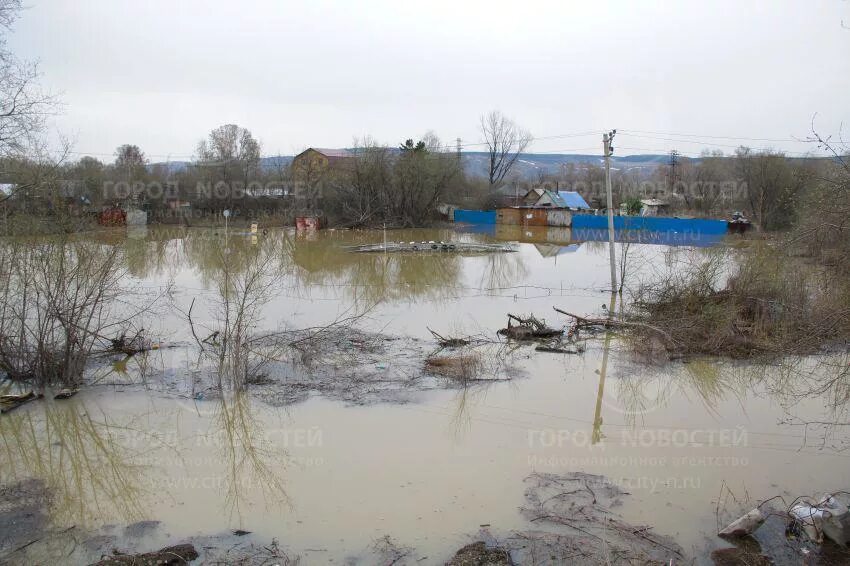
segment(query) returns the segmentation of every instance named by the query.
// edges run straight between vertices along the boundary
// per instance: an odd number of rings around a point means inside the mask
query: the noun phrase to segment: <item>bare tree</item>
[[[247,185],[251,178],[257,174],[259,166],[261,147],[259,143],[247,129],[234,124],[225,124],[211,131],[207,139],[199,142],[197,149],[199,164],[204,166],[210,172],[215,171],[214,181],[229,184],[240,182]],[[227,201],[228,207],[232,205],[233,190],[230,191]]]
[[[497,110],[495,110],[481,117],[480,125],[482,134],[488,151],[488,173],[489,185],[491,190],[497,187],[511,170],[519,156],[526,148],[533,138],[530,132],[521,128],[517,124]]]
[[[412,139],[406,141],[398,155],[369,139],[356,143],[355,155],[345,167],[341,167],[330,176],[323,177],[327,188],[324,206],[334,218],[349,226],[368,226],[409,227],[426,225],[437,216],[437,207],[459,174],[457,159],[451,154],[440,152],[440,140],[433,134],[429,134],[416,144]]]
[[[257,167],[260,157],[260,144],[253,136],[250,131],[234,124],[226,124],[211,131],[207,140],[202,140],[198,145],[197,152],[199,158],[205,161],[217,162],[218,165],[224,166],[231,164],[238,166],[245,174],[249,174]]]
[[[798,200],[811,175],[805,165],[791,164],[782,152],[770,151],[753,152],[750,148],[740,147],[735,154],[737,174],[747,185],[747,199],[753,217],[759,229],[768,231],[789,228],[793,223]]]
[[[21,0],[0,0],[0,157],[5,157],[23,154],[35,135],[41,131],[46,117],[56,111],[56,98],[45,93],[38,87],[37,80],[40,75],[36,64],[18,59],[6,47],[5,35],[13,24],[21,7]]]
[[[148,161],[144,154],[138,146],[133,144],[124,144],[117,148],[115,154],[116,158],[114,164],[115,173],[118,178],[129,182],[137,180],[145,176],[147,169]]]

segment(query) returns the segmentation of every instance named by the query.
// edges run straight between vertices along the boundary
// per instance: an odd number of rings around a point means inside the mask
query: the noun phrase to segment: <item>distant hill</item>
[[[515,165],[514,172],[525,178],[534,178],[541,172],[549,174],[557,173],[562,165],[575,164],[590,164],[603,165],[603,157],[599,155],[577,154],[556,154],[531,153],[521,155]],[[669,159],[669,155],[651,154],[625,156],[613,156],[611,160],[611,167],[615,169],[643,169],[650,170],[666,163]],[[464,169],[467,174],[486,177],[488,170],[488,154],[484,152],[463,152]]]
[[[549,174],[557,173],[562,165],[571,164],[602,164],[603,160],[600,155],[574,154],[558,154],[530,153],[522,155],[515,165],[515,172],[524,178],[532,179],[541,172]],[[613,156],[611,164],[613,169],[645,169],[649,170],[664,164],[668,161],[669,156],[657,154],[644,154],[646,155]],[[488,154],[484,152],[462,152],[462,158],[466,174],[476,176],[486,177],[488,169]],[[294,156],[288,155],[261,157],[260,164],[263,171],[270,172],[290,164]],[[149,167],[166,166],[173,173],[183,170],[192,164],[187,161],[173,161],[166,163],[154,163]]]

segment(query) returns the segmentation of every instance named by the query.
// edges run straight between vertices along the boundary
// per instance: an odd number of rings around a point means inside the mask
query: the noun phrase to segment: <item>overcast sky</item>
[[[53,127],[73,139],[76,151],[109,157],[120,143],[136,143],[154,160],[190,158],[199,139],[216,126],[230,122],[249,128],[262,143],[264,154],[290,154],[307,147],[345,147],[364,134],[391,145],[433,129],[448,144],[461,136],[465,145],[481,142],[477,123],[482,112],[497,108],[537,135],[531,152],[599,153],[601,130],[619,128],[617,154],[658,153],[674,148],[689,154],[707,146],[728,151],[740,143],[805,152],[810,146],[794,142],[727,139],[708,136],[780,140],[806,136],[814,113],[823,132],[837,132],[842,121],[850,129],[850,28],[850,2],[845,0],[623,1],[494,2],[490,1],[326,1],[104,0],[28,0],[8,44],[21,57],[40,60],[44,86],[61,93],[66,106]],[[628,131],[665,132],[637,137]]]

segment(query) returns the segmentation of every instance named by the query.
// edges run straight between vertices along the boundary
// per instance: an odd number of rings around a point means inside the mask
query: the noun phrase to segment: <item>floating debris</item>
[[[540,320],[531,315],[526,318],[524,318],[508,313],[508,327],[498,330],[498,334],[511,339],[523,341],[528,340],[547,340],[561,335],[563,330],[555,329],[547,326],[545,320]],[[511,321],[516,321],[519,325],[513,325]]]
[[[23,405],[32,401],[38,400],[43,398],[43,394],[37,394],[32,391],[28,392],[28,393],[20,395],[4,395],[0,396],[0,413],[5,414]]]
[[[742,516],[731,523],[717,534],[720,536],[733,538],[747,536],[751,534],[765,522],[767,516],[757,507]]]
[[[442,252],[469,253],[508,253],[517,251],[516,245],[509,243],[500,243],[496,244],[431,241],[422,241],[420,242],[393,242],[352,246],[346,247],[350,251],[360,253],[372,253],[379,252],[383,253],[406,252]]]

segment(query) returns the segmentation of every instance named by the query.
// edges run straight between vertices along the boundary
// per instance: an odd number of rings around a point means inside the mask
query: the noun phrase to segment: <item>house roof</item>
[[[574,191],[544,191],[548,195],[554,206],[559,207],[575,209],[590,209],[590,207],[580,194]]]
[[[352,157],[355,155],[347,149],[316,148],[309,148],[327,157],[334,157],[341,158],[348,157]]]
[[[578,192],[574,191],[558,191],[558,196],[564,201],[566,206],[570,208],[581,209],[589,209],[590,207],[588,204]]]

